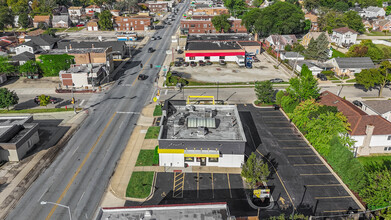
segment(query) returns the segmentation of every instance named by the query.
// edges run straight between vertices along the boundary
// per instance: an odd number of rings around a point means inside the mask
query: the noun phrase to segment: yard
[[[363,166],[367,169],[371,170],[376,169],[383,169],[386,167],[389,169],[391,169],[391,156],[373,156],[369,157],[358,157],[358,159]]]
[[[153,126],[149,127],[146,134],[145,139],[157,139],[160,131],[160,127],[156,126]]]
[[[153,160],[154,150],[141,150],[139,154],[136,162],[136,166],[152,166],[153,164]]]
[[[154,172],[133,172],[128,184],[126,192],[126,197],[137,198],[144,198],[148,197],[151,192],[151,188],[153,183]]]
[[[340,58],[345,57],[347,56],[343,53],[335,49],[332,49],[333,53],[331,58],[332,58],[342,57]]]
[[[71,27],[64,32],[76,32],[81,30],[85,28],[86,27]]]

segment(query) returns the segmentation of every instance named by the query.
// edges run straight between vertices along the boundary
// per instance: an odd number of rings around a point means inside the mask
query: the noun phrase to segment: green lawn
[[[391,156],[372,156],[370,157],[358,157],[359,162],[362,164],[367,171],[373,171],[378,169],[382,170],[386,168],[391,169]]]
[[[345,57],[347,56],[343,53],[335,49],[332,49],[333,53],[331,58],[344,57]]]
[[[372,31],[369,33],[365,33],[365,35],[370,36],[386,36],[390,35],[390,33],[387,33],[387,35],[385,33],[377,31]]]
[[[153,113],[153,116],[161,116],[162,114],[162,106],[160,105],[156,105]]]
[[[61,108],[44,108],[40,109],[32,109],[14,110],[8,110],[10,111],[4,110],[0,110],[0,114],[17,113],[39,113],[56,112],[73,111],[73,108],[67,108],[69,109]],[[75,109],[78,111],[83,110],[80,108]]]
[[[133,172],[128,184],[126,192],[126,197],[137,198],[145,198],[149,196],[153,182],[154,172]]]
[[[160,131],[160,127],[158,126],[151,126],[153,127],[149,127],[146,134],[145,139],[157,139]]]
[[[153,164],[153,162],[154,150],[140,150],[140,152],[137,159],[136,164],[136,166],[152,166]]]
[[[356,82],[356,81],[355,77],[354,79],[350,79],[345,82],[350,83]]]
[[[85,28],[86,27],[72,27],[67,30],[65,31],[68,32],[76,32],[81,30]]]

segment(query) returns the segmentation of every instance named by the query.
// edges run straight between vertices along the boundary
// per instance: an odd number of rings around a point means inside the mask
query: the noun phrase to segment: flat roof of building
[[[252,36],[248,34],[244,33],[243,34],[237,33],[226,33],[224,34],[189,34],[188,38],[187,39],[188,43],[190,41],[249,41],[253,40]]]
[[[233,41],[228,41],[230,42],[224,41],[215,41],[213,42],[188,42],[186,46],[186,50],[235,50],[242,49],[238,43]]]
[[[175,139],[200,141],[198,140],[209,141],[244,141],[246,140],[240,118],[237,109],[236,105],[190,105],[166,102],[164,109],[166,113],[166,117],[163,118],[162,127],[161,131],[159,135],[159,140],[168,139],[173,140]]]
[[[85,72],[95,73],[99,71],[102,67],[102,65],[96,65],[88,66],[84,65],[80,65],[78,66],[73,66],[66,70],[66,73],[87,73]]]
[[[34,129],[39,125],[36,123],[28,123],[33,120],[32,116],[2,116],[4,117],[0,117],[0,144],[4,144],[8,143],[9,144],[18,142],[21,138],[25,136],[30,130]]]
[[[145,206],[130,207],[112,208],[102,208],[100,214],[96,219],[98,220],[111,219],[109,220],[132,219],[149,219],[170,220],[174,219],[179,220],[224,220],[229,218],[229,212],[226,203],[208,203],[202,204],[179,204],[167,205]]]

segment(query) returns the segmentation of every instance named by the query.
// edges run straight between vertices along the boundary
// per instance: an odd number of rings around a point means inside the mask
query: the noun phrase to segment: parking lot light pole
[[[41,201],[40,204],[42,205],[51,204],[63,207],[63,208],[67,208],[68,210],[70,220],[72,220],[72,218],[70,208],[69,206],[64,205],[57,203],[45,201]]]

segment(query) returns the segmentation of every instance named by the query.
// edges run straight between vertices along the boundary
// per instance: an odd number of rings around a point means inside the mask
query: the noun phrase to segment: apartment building
[[[148,16],[135,16],[129,17],[117,16],[115,17],[114,18],[114,30],[117,31],[142,31],[149,30],[152,23],[152,18]]]

